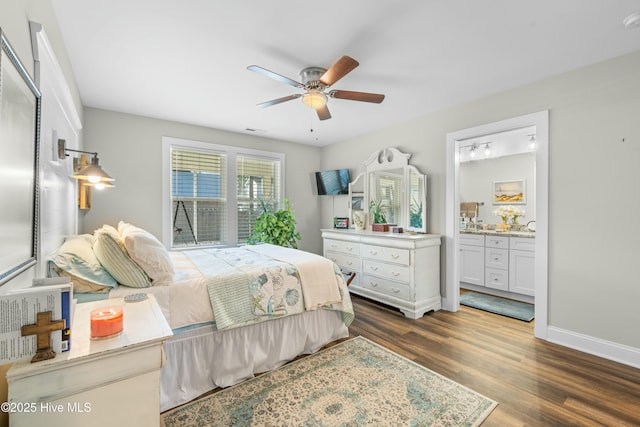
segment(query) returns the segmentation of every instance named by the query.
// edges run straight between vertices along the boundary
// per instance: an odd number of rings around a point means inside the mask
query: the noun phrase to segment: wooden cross
[[[36,325],[26,325],[21,327],[21,335],[24,336],[36,335],[37,345],[37,351],[31,360],[32,363],[54,358],[56,354],[51,347],[51,332],[64,329],[65,325],[65,320],[51,321],[52,313],[51,311],[37,313]]]

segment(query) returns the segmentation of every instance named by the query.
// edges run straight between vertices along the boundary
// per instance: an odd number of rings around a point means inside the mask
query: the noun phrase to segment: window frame
[[[162,137],[162,243],[170,250],[187,250],[196,248],[230,246],[242,245],[242,242],[237,242],[238,237],[237,194],[237,156],[244,156],[262,158],[268,160],[279,161],[280,167],[280,179],[278,193],[283,200],[278,201],[284,203],[285,193],[285,154],[283,153],[254,149],[172,137]],[[173,225],[171,176],[172,172],[171,154],[172,148],[213,153],[220,153],[227,156],[227,177],[226,182],[227,202],[226,206],[227,212],[227,244],[216,245],[172,246]]]

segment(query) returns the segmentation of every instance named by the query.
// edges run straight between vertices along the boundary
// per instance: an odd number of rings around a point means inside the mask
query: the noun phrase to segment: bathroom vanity
[[[529,302],[533,302],[535,294],[535,233],[527,231],[501,232],[490,230],[461,230],[459,235],[460,263],[460,287]]]

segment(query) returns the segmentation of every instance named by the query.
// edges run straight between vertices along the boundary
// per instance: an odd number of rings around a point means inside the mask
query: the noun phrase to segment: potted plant
[[[276,210],[273,205],[267,204],[264,200],[260,199],[262,213],[257,217],[252,229],[252,235],[247,239],[247,243],[254,244],[261,242],[297,249],[297,240],[301,239],[300,233],[295,230],[295,218],[290,206],[289,200],[284,198],[285,208]]]
[[[389,227],[384,210],[385,209],[383,205],[382,200],[378,200],[372,199],[370,202],[370,212],[373,218],[372,231],[389,231]]]

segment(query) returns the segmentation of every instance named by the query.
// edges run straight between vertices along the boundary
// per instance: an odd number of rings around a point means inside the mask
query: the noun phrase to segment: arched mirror
[[[380,223],[394,224],[407,230],[426,233],[426,189],[427,177],[418,170],[415,166],[409,165],[410,154],[400,152],[395,148],[388,148],[374,152],[364,163],[365,172],[357,176],[355,180],[349,185],[349,206],[351,210],[351,216],[360,209],[368,213],[368,221],[370,225],[375,219]],[[372,212],[372,205],[380,208],[376,212]]]

